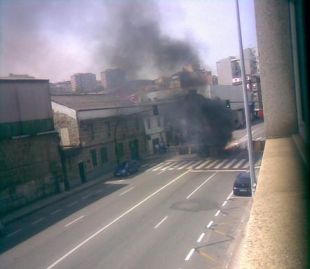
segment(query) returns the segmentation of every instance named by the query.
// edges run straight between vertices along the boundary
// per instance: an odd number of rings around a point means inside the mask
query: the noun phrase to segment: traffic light
[[[229,108],[229,110],[231,106],[230,105],[230,100],[225,100],[225,104],[226,108]]]

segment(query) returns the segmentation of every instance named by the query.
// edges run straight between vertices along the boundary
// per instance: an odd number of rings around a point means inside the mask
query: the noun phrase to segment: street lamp
[[[238,38],[239,42],[240,58],[241,68],[242,82],[243,96],[245,111],[246,127],[248,139],[247,144],[250,169],[251,187],[251,192],[253,196],[253,184],[256,182],[253,158],[252,139],[251,124],[249,111],[248,100],[246,85],[246,79],[245,70],[244,57],[242,39],[239,8],[239,4],[238,0],[235,0],[236,4],[237,23],[238,27]]]

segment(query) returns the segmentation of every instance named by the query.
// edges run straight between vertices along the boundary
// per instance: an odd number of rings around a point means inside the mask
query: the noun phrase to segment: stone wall
[[[60,191],[60,184],[62,177],[60,161],[58,149],[59,138],[57,133],[48,134],[11,140],[5,140],[0,142],[0,214],[3,214],[12,209],[17,208],[25,204]]]

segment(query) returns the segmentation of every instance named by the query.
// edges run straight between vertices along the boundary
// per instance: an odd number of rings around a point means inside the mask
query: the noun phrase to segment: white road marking
[[[193,254],[195,250],[193,247],[189,252],[185,259],[185,261],[188,261],[191,257]]]
[[[214,221],[210,221],[207,226],[207,230],[208,229],[212,226],[213,222]]]
[[[134,187],[131,187],[129,188],[120,194],[121,197],[123,195],[134,189]]]
[[[54,215],[60,212],[61,210],[62,212],[62,209],[58,209],[50,213],[50,215]]]
[[[225,169],[229,168],[229,167],[237,161],[237,159],[234,159],[232,160],[223,167]]]
[[[156,229],[168,218],[168,217],[169,216],[165,216],[158,224],[153,227]]]
[[[53,263],[46,268],[49,269],[53,268],[62,261],[76,251],[83,246],[88,242],[101,233],[109,227],[137,208],[143,204],[154,196],[158,193],[166,188],[178,180],[185,175],[189,173],[189,171],[186,171],[163,186],[143,199],[143,200],[133,206],[116,218],[106,225],[95,232],[76,246],[69,251],[58,259]]]
[[[240,172],[247,171],[247,169],[223,169],[225,170],[221,169],[221,170],[212,169],[212,172],[218,172],[216,173],[221,172]],[[207,171],[203,170],[189,170],[190,172],[197,173],[204,173]]]
[[[187,163],[187,161],[181,161],[175,166],[174,167],[175,169],[180,167],[181,166]]]
[[[204,161],[195,161],[197,162],[193,162],[195,163],[193,164],[186,168],[189,169],[194,169],[192,168],[202,163]]]
[[[67,205],[67,207],[71,207],[78,203],[78,201],[75,201]]]
[[[248,160],[245,159],[241,159],[238,163],[233,166],[233,168],[237,168],[241,167],[242,164]]]
[[[227,203],[227,201],[224,201],[222,205],[224,207]]]
[[[249,162],[248,161],[241,167],[244,168],[248,168],[249,166]]]
[[[200,169],[206,165],[207,164],[211,162],[211,159],[208,158],[207,160],[195,168],[196,169]]]
[[[162,170],[165,171],[170,168],[171,168],[171,166],[175,165],[175,162],[172,162],[172,163],[167,166],[166,166],[160,170]]]
[[[33,225],[37,224],[43,221],[44,220],[43,216],[42,218],[40,218],[31,223]]]
[[[184,169],[185,168],[195,162],[193,161],[191,161],[187,163],[178,168],[178,170]]]
[[[161,163],[161,165],[156,167],[157,168],[153,168],[152,171],[156,171],[164,167],[168,164],[170,164],[170,162],[165,162]]]
[[[15,231],[11,233],[6,235],[6,237],[11,237],[18,233],[22,231],[21,227],[20,229],[18,229]]]
[[[214,167],[214,169],[218,169],[220,167],[226,162],[227,162],[227,159],[224,160]]]
[[[65,227],[68,227],[81,219],[85,217],[85,215],[83,215],[81,216],[66,224]]]
[[[208,168],[206,169],[210,168],[216,164],[219,160],[215,160],[213,161],[204,168]]]
[[[185,198],[188,199],[197,191],[205,184],[212,178],[217,174],[215,173],[210,176],[202,183],[193,191]]]
[[[216,214],[215,212],[215,217],[216,217],[220,214],[220,210],[217,210]]]
[[[229,200],[233,194],[233,191],[231,191],[231,192],[226,199],[227,200]]]
[[[161,171],[156,175],[159,175],[165,172],[166,171]]]
[[[198,239],[197,238],[197,243],[200,243],[205,235],[205,233],[202,233]]]

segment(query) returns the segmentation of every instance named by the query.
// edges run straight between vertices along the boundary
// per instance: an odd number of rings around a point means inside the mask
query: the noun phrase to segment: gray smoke
[[[160,15],[157,5],[152,1],[133,0],[129,1],[112,2],[107,5],[108,29],[110,37],[109,43],[102,37],[102,44],[98,51],[98,58],[107,59],[111,66],[122,68],[128,72],[130,77],[141,73],[154,72],[158,74],[170,74],[181,69],[185,64],[199,64],[199,59],[197,51],[190,44],[180,40],[176,40],[162,34],[160,27]]]
[[[77,72],[98,72],[110,67],[119,67],[125,69],[132,77],[138,75],[147,75],[152,78],[165,73],[169,74],[180,69],[185,64],[199,63],[198,53],[192,45],[182,40],[176,40],[162,34],[160,20],[160,12],[156,3],[152,1],[132,0],[120,0],[116,1],[108,0],[68,0],[64,1],[58,0],[41,1],[37,0],[0,0],[1,63],[0,68],[1,75],[12,73],[27,73],[31,75],[69,79],[70,74]],[[76,49],[83,47],[82,51]]]

